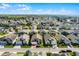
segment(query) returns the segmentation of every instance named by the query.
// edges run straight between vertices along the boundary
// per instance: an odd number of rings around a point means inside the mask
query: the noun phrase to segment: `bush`
[[[73,51],[72,56],[76,56],[76,52],[74,52]]]
[[[73,52],[70,50],[66,50],[66,52]]]
[[[47,52],[47,56],[52,56],[52,53],[51,52]]]
[[[53,54],[51,55],[53,56],[58,56],[60,55],[55,53]]]
[[[63,34],[65,36],[69,35],[69,33],[64,31],[65,32],[60,33]]]
[[[24,56],[28,56],[32,55],[31,51],[27,50],[24,55]]]

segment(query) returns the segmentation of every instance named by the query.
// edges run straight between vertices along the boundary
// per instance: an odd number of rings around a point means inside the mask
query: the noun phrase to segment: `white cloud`
[[[0,8],[4,8],[3,9],[10,7],[10,5],[8,4],[4,4],[4,3],[0,5]]]
[[[23,4],[20,4],[17,6],[21,7],[25,7],[27,5]]]
[[[27,10],[31,10],[31,6],[26,5],[22,4],[21,4],[17,6],[19,6],[20,7],[16,10],[23,10],[23,11]]]
[[[75,14],[75,12],[71,10],[67,10],[63,8],[62,8],[58,10],[47,9],[49,10],[40,9],[36,10],[33,12],[31,13],[34,14],[56,14],[65,15],[69,15],[73,14],[71,15]]]
[[[73,15],[77,13],[75,12],[74,11],[63,8],[58,9],[60,10],[49,9],[45,10],[47,9],[40,9],[42,8],[34,10],[31,6],[23,4],[16,5],[18,6],[15,11],[14,8],[9,12],[6,13],[17,14],[51,14],[64,15]],[[12,7],[8,4],[2,4],[1,3],[0,8],[5,8]],[[3,11],[3,13],[4,13],[4,12]]]
[[[20,11],[22,11],[20,10],[25,11],[30,10],[30,8],[23,7],[21,8],[16,9]]]

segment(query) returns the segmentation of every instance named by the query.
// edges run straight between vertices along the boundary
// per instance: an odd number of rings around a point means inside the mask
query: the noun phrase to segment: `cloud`
[[[75,12],[74,11],[63,8],[62,8],[55,10],[53,8],[49,9],[43,9],[45,8],[36,9],[35,7],[35,10],[32,6],[31,8],[31,5],[22,4],[18,4],[14,6],[12,6],[9,4],[0,4],[0,8],[2,8],[5,9],[5,11],[6,12],[2,11],[4,12],[1,11],[0,13],[6,14],[4,13],[18,14],[51,14],[64,15],[73,15],[77,13]],[[11,10],[10,8],[8,12],[8,9],[6,9],[4,8],[8,8],[11,7],[13,8]],[[16,7],[15,8],[15,6],[16,6]]]
[[[0,3],[0,8],[5,9],[5,8],[9,8],[11,6],[8,4],[3,4],[5,3],[1,4]]]
[[[31,9],[24,7],[16,9],[20,11],[26,11]]]
[[[20,4],[17,6],[21,7],[25,7],[27,5],[23,4]]]
[[[23,10],[21,11],[31,10],[31,6],[26,5],[22,4],[18,5],[19,8],[16,10]]]
[[[49,10],[40,9],[33,11],[32,14],[55,14],[60,15],[58,14],[63,15],[72,15],[70,14],[75,15],[73,14],[77,13],[71,10],[68,10],[64,8],[62,8],[58,10],[47,9]]]

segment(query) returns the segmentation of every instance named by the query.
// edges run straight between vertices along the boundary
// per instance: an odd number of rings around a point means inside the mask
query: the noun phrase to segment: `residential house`
[[[55,38],[50,36],[49,34],[45,34],[44,36],[45,44],[48,45],[52,45],[54,49],[55,48],[57,47],[57,43]]]
[[[42,38],[43,37],[39,34],[34,34],[33,36],[32,34],[31,43],[32,45],[36,45],[36,46],[40,44],[41,44]]]

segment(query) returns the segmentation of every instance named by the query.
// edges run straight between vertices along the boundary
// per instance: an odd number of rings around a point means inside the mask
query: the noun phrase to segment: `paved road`
[[[39,51],[44,52],[49,52],[47,51],[54,52],[59,52],[61,50],[65,50],[69,49],[73,51],[78,51],[79,53],[79,48],[60,48],[56,49],[50,48],[0,48],[0,52],[6,52],[4,51],[15,52],[25,52],[26,50],[30,50],[34,52],[41,52]]]

